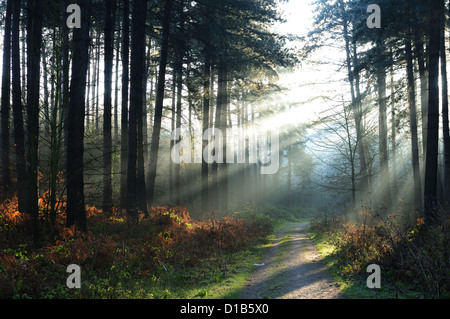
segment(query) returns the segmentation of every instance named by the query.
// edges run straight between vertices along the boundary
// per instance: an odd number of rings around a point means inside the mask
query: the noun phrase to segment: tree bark
[[[227,117],[229,101],[228,98],[228,64],[227,58],[225,53],[224,61],[223,59],[220,74],[221,72],[222,90],[218,93],[222,95],[221,100],[222,105],[220,108],[221,113],[220,122],[220,128],[222,132],[223,136],[223,162],[221,166],[220,184],[220,195],[221,211],[225,213],[228,211],[228,197],[229,175],[229,168],[226,160],[227,148]]]
[[[11,49],[12,61],[12,93],[14,134],[16,161],[17,185],[18,208],[21,213],[25,213],[26,211],[27,187],[25,149],[25,135],[23,123],[23,114],[22,97],[20,59],[20,22],[21,0],[13,0],[12,29]]]
[[[203,113],[202,134],[209,128],[210,96],[210,82],[211,68],[209,55],[207,53],[205,47],[204,57],[205,59],[204,64],[203,99]],[[210,208],[209,197],[209,166],[205,159],[202,155],[202,186],[201,190],[202,202],[202,210],[204,213],[208,212]],[[203,140],[202,149],[204,149],[207,145],[206,140]]]
[[[438,164],[439,138],[439,72],[440,26],[436,21],[440,21],[441,14],[440,13],[441,7],[440,0],[431,0],[431,16],[429,34],[430,38],[429,51],[429,100],[428,105],[429,109],[428,116],[428,128],[425,179],[424,199],[425,201],[425,219],[426,223],[433,223],[436,213],[436,208],[438,204],[437,195]]]
[[[79,0],[78,4],[81,10],[81,29],[74,29],[73,38],[73,47],[72,76],[70,94],[70,99],[68,113],[68,134],[67,159],[71,159],[67,161],[67,227],[74,225],[81,231],[87,231],[85,206],[84,201],[84,164],[83,160],[84,152],[84,131],[85,109],[86,80],[89,55],[89,38],[90,20],[91,0]]]
[[[446,21],[445,8],[445,4],[442,0],[441,7],[441,20],[440,43],[440,55],[441,59],[440,63],[441,67],[441,77],[442,99],[443,129],[444,153],[444,167],[443,196],[443,200],[445,205],[449,206],[450,196],[450,143],[449,120],[449,111],[448,88],[447,68],[446,51],[446,47],[445,40],[446,42],[445,31]]]
[[[113,36],[114,34],[114,22],[115,0],[105,0],[105,20],[104,61],[105,67],[104,74],[105,84],[104,93],[103,136],[103,211],[109,213],[112,211],[112,130],[112,74],[113,70],[114,48]]]
[[[392,184],[393,198],[396,199],[398,191],[397,186],[398,185],[397,180],[397,144],[396,111],[396,96],[394,80],[394,68],[392,63],[390,69],[390,82],[391,104],[391,127],[392,149]],[[390,52],[391,58],[393,53],[391,48]]]
[[[423,41],[415,27],[414,30],[414,44],[420,78],[421,105],[422,120],[422,151],[425,159],[427,140],[427,126],[428,104],[428,86],[427,71],[425,63],[425,58],[424,45]]]
[[[133,12],[131,41],[130,88],[129,132],[128,153],[127,188],[127,215],[133,219],[138,218],[138,209],[142,208],[138,206],[138,187],[137,183],[138,145],[138,121],[142,121],[142,86],[143,72],[142,63],[144,56],[145,28],[146,0],[133,0]]]
[[[149,206],[152,206],[154,202],[154,193],[156,178],[158,159],[160,141],[162,118],[165,87],[165,80],[168,55],[170,25],[172,4],[173,0],[165,0],[164,11],[163,26],[161,50],[158,79],[157,91],[155,105],[155,109],[153,131],[150,152],[150,156],[148,192],[149,196],[148,201]]]
[[[120,197],[120,205],[123,210],[127,207],[127,180],[128,158],[128,108],[129,86],[129,52],[130,38],[129,15],[130,13],[128,0],[123,0],[122,42],[122,79],[121,114],[121,164]]]
[[[2,168],[2,186],[6,189],[10,188],[11,184],[10,164],[10,123],[9,119],[10,115],[10,100],[11,96],[10,92],[11,86],[11,37],[12,15],[12,0],[7,0],[6,6],[5,29],[3,52],[2,84],[1,99],[1,136]]]
[[[28,0],[27,6],[28,8],[27,53],[28,64],[27,65],[27,115],[27,176],[28,182],[27,211],[32,216],[33,222],[33,235],[35,244],[38,238],[38,228],[39,208],[38,201],[39,197],[38,192],[38,162],[39,126],[40,94],[40,68],[41,54],[43,7],[42,0]]]
[[[143,31],[143,35],[141,40],[142,42],[140,49],[142,50],[141,67],[142,73],[140,77],[141,85],[140,93],[136,92],[136,94],[140,94],[141,97],[137,109],[137,141],[138,145],[137,150],[137,190],[137,203],[139,211],[147,217],[148,216],[146,184],[145,177],[145,158],[144,153],[145,146],[144,133],[146,130],[146,99],[145,101],[146,92],[144,82],[146,83],[147,78],[146,77],[147,72],[145,69],[146,49],[145,51],[146,43],[145,26],[147,6],[147,2],[145,2],[143,12],[140,16]]]
[[[414,190],[414,205],[417,210],[421,210],[422,206],[422,194],[419,154],[419,152],[417,122],[416,97],[413,60],[412,49],[411,25],[408,25],[406,31],[405,40],[406,42],[405,51],[406,49],[407,75],[408,100],[410,112],[410,121],[412,153],[413,176],[414,182],[413,188]],[[409,12],[409,1],[407,1],[407,12]]]
[[[377,41],[378,58],[377,69],[377,78],[379,113],[379,148],[381,179],[381,190],[385,190],[382,193],[382,202],[388,209],[391,205],[390,177],[389,166],[389,157],[387,141],[387,108],[386,85],[386,70],[384,65],[385,57],[384,53],[385,49],[381,39]]]
[[[176,106],[176,129],[181,131],[182,123],[182,99],[183,77],[183,61],[181,57],[178,57],[179,61],[177,61],[176,72],[176,86],[177,94],[176,92],[177,98],[176,96],[177,101]],[[174,184],[175,200],[175,204],[181,205],[181,163],[176,163],[174,168],[174,174],[175,180]],[[176,142],[176,143],[180,143],[181,139],[186,137],[180,136]]]

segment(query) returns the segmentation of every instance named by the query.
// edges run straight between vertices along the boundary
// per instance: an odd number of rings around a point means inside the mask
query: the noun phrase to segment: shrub
[[[65,203],[60,203],[56,225],[50,225],[45,211],[48,206],[48,194],[46,192],[39,202],[43,208],[40,215],[41,238],[38,246],[33,241],[30,218],[17,212],[17,198],[0,204],[0,298],[113,298],[123,296],[129,296],[132,292],[120,286],[139,277],[158,276],[159,272],[181,267],[210,266],[225,269],[235,253],[247,248],[251,245],[267,236],[271,230],[270,219],[260,216],[244,219],[237,216],[214,220],[194,221],[184,207],[157,207],[152,209],[147,218],[142,214],[137,222],[129,223],[125,212],[116,208],[108,214],[92,206],[86,206],[89,232],[82,233],[74,227],[68,228],[64,227]],[[66,267],[71,264],[77,264],[83,269],[83,290],[73,292],[64,286],[67,278]]]
[[[403,217],[399,215],[393,215],[389,217],[383,218],[378,215],[373,216],[369,214],[362,212],[364,224],[357,224],[348,222],[343,218],[333,218],[314,221],[311,225],[310,231],[322,236],[336,248],[334,254],[338,262],[339,272],[341,276],[351,276],[364,272],[368,265],[373,263],[381,265],[392,282],[398,282],[408,283],[411,289],[422,292],[424,298],[440,298],[449,296],[450,286],[450,267],[449,234],[450,218],[447,212],[439,212],[440,222],[432,226],[425,225],[423,218],[417,218],[414,225],[401,226]]]

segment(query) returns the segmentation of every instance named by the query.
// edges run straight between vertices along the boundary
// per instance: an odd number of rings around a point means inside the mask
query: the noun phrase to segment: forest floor
[[[337,299],[342,298],[338,286],[332,279],[322,258],[316,249],[313,242],[306,233],[308,223],[294,223],[285,227],[276,234],[276,238],[267,252],[258,265],[256,270],[249,279],[241,295],[241,299]]]

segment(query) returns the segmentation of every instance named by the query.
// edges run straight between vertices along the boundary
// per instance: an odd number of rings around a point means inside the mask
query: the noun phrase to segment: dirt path
[[[259,299],[263,298],[276,299],[333,299],[341,297],[339,293],[338,288],[331,278],[328,271],[323,262],[312,241],[306,234],[306,228],[308,224],[293,224],[286,227],[278,233],[276,239],[260,262],[266,265],[257,268],[254,273],[250,278],[241,296],[242,299]]]

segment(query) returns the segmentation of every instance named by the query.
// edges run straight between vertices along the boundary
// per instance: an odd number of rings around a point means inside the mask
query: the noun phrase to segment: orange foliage
[[[128,223],[125,211],[114,207],[112,213],[107,214],[93,206],[85,205],[89,231],[84,233],[73,227],[64,227],[65,221],[66,198],[62,197],[58,205],[56,225],[52,226],[47,223],[40,223],[42,237],[41,248],[33,248],[31,227],[26,222],[30,217],[18,212],[17,198],[3,202],[0,207],[0,297],[10,297],[18,283],[22,280],[33,283],[30,294],[39,293],[39,289],[50,281],[61,284],[61,278],[53,278],[56,272],[62,277],[66,276],[65,269],[69,264],[77,264],[97,271],[108,270],[117,265],[136,265],[138,273],[150,274],[158,268],[168,264],[187,266],[200,265],[206,260],[218,260],[248,246],[268,233],[268,228],[254,222],[228,217],[221,220],[194,221],[185,207],[154,207],[146,218],[141,214],[138,223]],[[50,192],[45,192],[39,200],[40,220],[46,220],[50,202]]]

